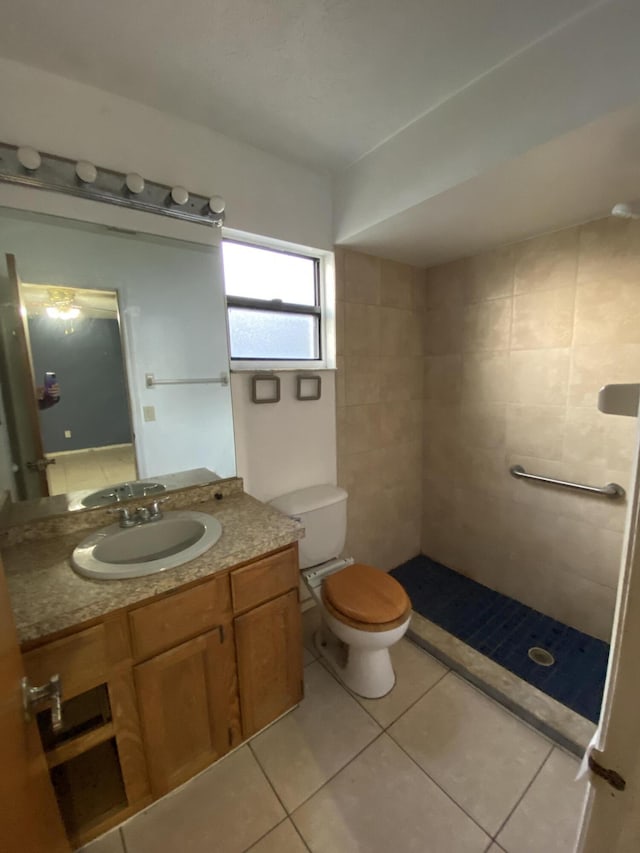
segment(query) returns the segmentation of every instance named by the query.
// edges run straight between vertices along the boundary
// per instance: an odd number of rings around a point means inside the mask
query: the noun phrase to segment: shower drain
[[[554,656],[548,651],[539,647],[533,647],[528,650],[528,657],[537,664],[547,667],[551,666],[556,663]]]

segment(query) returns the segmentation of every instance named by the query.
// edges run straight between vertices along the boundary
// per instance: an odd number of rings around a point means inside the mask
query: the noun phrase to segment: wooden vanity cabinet
[[[231,621],[137,665],[134,669],[150,782],[154,797],[159,797],[191,777],[227,752],[241,740],[233,631]]]
[[[250,737],[300,701],[303,695],[302,629],[299,596],[299,572],[296,548],[291,548],[264,558],[231,573],[231,586],[235,620],[236,641],[243,734],[245,738]]]
[[[62,815],[72,843],[84,844],[196,774],[298,703],[302,697],[302,639],[297,548],[295,544],[257,560],[119,612],[23,653],[26,671],[35,685],[45,682],[57,671],[62,675],[63,698],[69,702],[69,722],[76,716],[91,720],[74,727],[65,741],[56,741],[51,733],[43,732],[43,742]]]

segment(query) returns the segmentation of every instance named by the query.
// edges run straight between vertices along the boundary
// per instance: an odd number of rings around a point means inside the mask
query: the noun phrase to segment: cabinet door
[[[243,735],[247,738],[262,728],[301,700],[303,693],[301,616],[297,590],[292,591],[237,617],[235,621]]]
[[[232,625],[228,623],[149,660],[135,667],[135,679],[152,790],[155,797],[160,796],[183,782],[228,751],[240,741],[237,683]]]

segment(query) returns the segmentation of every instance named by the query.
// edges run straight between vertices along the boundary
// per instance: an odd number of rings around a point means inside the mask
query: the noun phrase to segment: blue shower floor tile
[[[561,623],[519,602],[478,583],[424,556],[418,556],[390,572],[406,589],[415,611],[587,719],[597,722],[602,700],[609,650],[608,644]],[[554,656],[556,663],[548,668],[535,663],[527,655],[532,646],[542,647]]]

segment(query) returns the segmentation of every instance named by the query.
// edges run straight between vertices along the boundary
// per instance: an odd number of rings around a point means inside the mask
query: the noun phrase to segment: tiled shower
[[[439,562],[582,631],[604,639],[609,639],[627,504],[513,479],[508,468],[517,463],[534,473],[599,485],[614,481],[628,489],[635,441],[636,419],[600,414],[596,408],[597,392],[604,383],[640,381],[640,223],[609,218],[542,236],[425,271],[347,250],[338,252],[338,466],[340,482],[350,491],[348,553],[388,570],[422,551]]]

